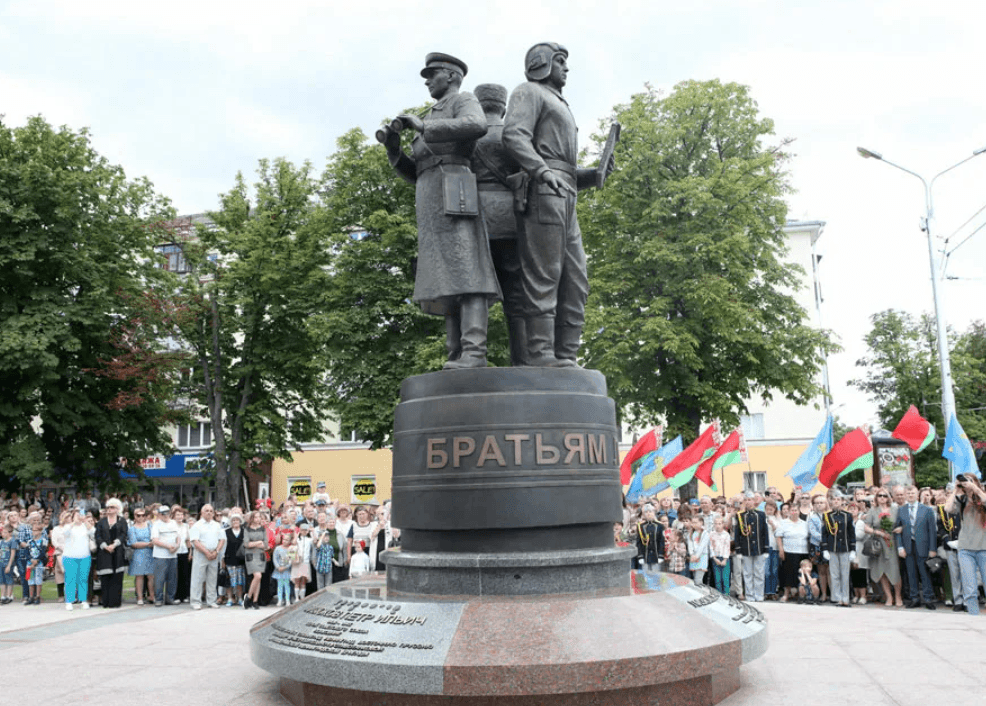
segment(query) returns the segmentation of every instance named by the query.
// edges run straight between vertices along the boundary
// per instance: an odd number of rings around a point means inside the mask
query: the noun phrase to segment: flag
[[[726,439],[711,458],[702,463],[696,472],[695,477],[709,487],[714,492],[719,492],[714,480],[713,473],[727,466],[743,462],[743,438],[740,430],[736,428]]]
[[[662,440],[661,440],[663,428],[660,426],[644,434],[633,446],[624,458],[620,467],[620,474],[621,486],[631,482],[632,470],[633,463],[648,453],[656,450],[661,446]]]
[[[936,434],[935,427],[922,417],[915,406],[911,405],[898,424],[891,436],[907,443],[914,453],[924,450],[935,438]]]
[[[950,418],[946,434],[942,456],[952,462],[952,479],[961,474],[969,474],[981,479],[981,475],[972,445],[954,414]]]
[[[651,496],[669,487],[669,483],[665,479],[662,471],[666,463],[681,453],[683,444],[680,435],[660,449],[649,453],[643,457],[631,482],[627,492],[627,502],[636,503],[642,497]]]
[[[833,418],[829,416],[819,433],[809,445],[786,475],[791,478],[795,486],[800,486],[803,492],[810,492],[818,482],[818,478],[824,457],[833,446]]]
[[[839,478],[855,470],[873,466],[873,447],[868,433],[860,427],[848,433],[839,440],[825,457],[818,475],[818,482],[827,488],[831,488]]]
[[[663,473],[672,488],[679,488],[691,480],[694,476],[700,464],[708,459],[715,453],[716,449],[713,437],[716,431],[715,425],[710,425],[696,440],[664,467]]]

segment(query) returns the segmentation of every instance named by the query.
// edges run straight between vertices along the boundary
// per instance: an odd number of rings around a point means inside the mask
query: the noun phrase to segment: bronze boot
[[[459,318],[461,331],[460,343],[461,353],[457,360],[449,360],[444,366],[444,370],[487,367],[487,347],[488,303],[485,295],[469,295],[462,297],[459,310],[460,314]]]
[[[526,365],[536,367],[575,367],[574,361],[556,359],[555,353],[555,332],[554,317],[544,316],[525,319],[529,353]]]
[[[580,347],[583,326],[563,325],[556,325],[555,332],[554,352],[557,359],[561,361],[569,361],[576,367],[580,367],[577,362],[577,354]]]

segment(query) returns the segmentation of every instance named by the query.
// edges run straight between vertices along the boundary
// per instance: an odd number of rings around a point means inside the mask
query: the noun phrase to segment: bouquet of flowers
[[[881,512],[879,516],[880,525],[880,529],[888,534],[888,535],[892,533],[893,527],[890,517],[890,512]],[[885,543],[890,547],[890,540],[889,537],[884,539]]]

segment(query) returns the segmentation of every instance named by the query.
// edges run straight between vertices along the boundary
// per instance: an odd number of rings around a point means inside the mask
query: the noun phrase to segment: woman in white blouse
[[[775,534],[779,558],[781,563],[780,584],[785,590],[785,594],[780,598],[780,602],[786,602],[789,597],[796,597],[799,585],[798,574],[801,561],[808,557],[808,527],[796,508],[789,508],[787,521],[779,522]]]
[[[78,599],[82,609],[88,609],[88,582],[92,560],[91,553],[90,529],[85,522],[84,517],[77,508],[70,512],[70,522],[63,527],[61,534],[62,554],[61,559],[64,568],[65,584],[65,600],[66,610],[73,611],[73,605]]]

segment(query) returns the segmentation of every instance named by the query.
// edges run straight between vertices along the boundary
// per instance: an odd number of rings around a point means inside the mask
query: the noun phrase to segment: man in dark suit
[[[918,599],[918,575],[920,575],[921,596],[927,609],[935,609],[934,598],[930,573],[925,563],[928,558],[936,556],[937,538],[937,529],[935,515],[933,509],[918,502],[919,493],[915,486],[911,485],[905,489],[905,503],[899,507],[896,527],[902,527],[902,532],[894,535],[898,548],[899,556],[905,560],[910,590],[910,600],[906,607],[913,608],[920,606],[922,601]]]

